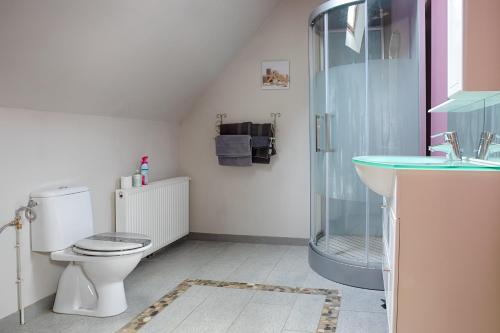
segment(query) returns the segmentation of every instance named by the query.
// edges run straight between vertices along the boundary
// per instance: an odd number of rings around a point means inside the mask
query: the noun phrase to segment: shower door
[[[353,156],[367,155],[369,133],[367,107],[367,64],[365,6],[363,2],[356,1],[332,9],[316,17],[310,31],[310,74],[311,174],[311,248],[326,258],[325,262],[315,264],[321,267],[318,272],[338,282],[374,289],[381,288],[382,241],[374,227],[370,226],[370,203],[368,190],[361,182],[355,171],[352,161]],[[363,275],[367,270],[372,271]]]
[[[309,263],[316,272],[330,279],[344,284],[373,289],[382,289],[382,275],[381,268],[383,260],[382,225],[382,198],[367,188],[358,177],[352,162],[353,157],[361,155],[419,155],[419,30],[417,17],[418,1],[384,0],[331,0],[323,3],[312,13],[309,21],[310,91],[311,191],[311,235],[309,251]]]

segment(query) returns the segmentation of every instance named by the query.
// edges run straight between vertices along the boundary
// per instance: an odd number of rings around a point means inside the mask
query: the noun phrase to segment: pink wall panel
[[[431,2],[431,89],[431,103],[433,107],[446,101],[447,99],[447,1],[443,0],[435,0]],[[431,134],[442,132],[447,130],[447,114],[432,114]]]

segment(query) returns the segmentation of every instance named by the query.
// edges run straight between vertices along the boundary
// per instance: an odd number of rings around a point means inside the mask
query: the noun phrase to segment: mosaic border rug
[[[186,279],[175,288],[146,309],[118,331],[116,333],[136,333],[159,313],[171,304],[176,299],[186,292],[192,285],[226,288],[263,291],[290,293],[312,295],[321,295],[325,296],[325,300],[316,333],[335,333],[337,326],[340,306],[341,296],[339,291],[331,289],[303,288],[270,285],[253,283],[233,282],[209,280],[197,279]]]

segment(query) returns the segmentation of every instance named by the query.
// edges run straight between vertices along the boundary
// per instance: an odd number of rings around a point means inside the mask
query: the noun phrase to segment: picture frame
[[[266,90],[280,90],[289,89],[290,83],[290,65],[288,60],[273,60],[269,61],[262,61],[261,66],[261,89]]]

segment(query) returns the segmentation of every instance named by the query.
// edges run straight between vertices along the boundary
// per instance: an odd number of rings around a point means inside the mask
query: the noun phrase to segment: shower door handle
[[[322,118],[322,115],[315,115],[315,152],[334,152],[334,150],[331,146],[331,119],[332,115],[327,113],[323,114],[324,120],[324,131],[325,131],[324,135],[325,145],[324,149],[321,148],[321,127],[320,118]]]
[[[315,150],[316,152],[320,152],[321,151],[320,144],[320,125],[319,118],[320,120],[320,115],[315,115]]]
[[[336,151],[331,147],[331,118],[334,116],[331,114],[327,113],[326,112],[324,116],[325,118],[325,152],[332,152]]]

